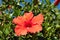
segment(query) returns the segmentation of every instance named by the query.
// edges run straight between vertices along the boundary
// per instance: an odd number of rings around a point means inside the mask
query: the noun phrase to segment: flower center
[[[32,23],[30,22],[25,22],[25,27],[32,27]]]

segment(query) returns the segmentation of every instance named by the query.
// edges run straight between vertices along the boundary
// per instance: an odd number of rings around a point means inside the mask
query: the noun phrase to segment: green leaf
[[[3,34],[1,30],[0,32],[0,36]]]
[[[7,27],[4,31],[4,32],[7,36],[10,32],[8,28]]]
[[[46,3],[50,5],[50,0],[46,0]]]

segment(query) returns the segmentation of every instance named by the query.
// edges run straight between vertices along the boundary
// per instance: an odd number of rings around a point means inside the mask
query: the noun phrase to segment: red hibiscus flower
[[[34,33],[42,31],[42,23],[44,19],[42,14],[41,13],[38,15],[33,17],[33,13],[31,12],[27,13],[23,13],[25,14],[23,16],[19,16],[13,19],[13,23],[17,24],[16,25],[15,29],[14,30],[17,36],[24,35],[25,35],[29,32],[30,33]]]
[[[55,0],[54,4],[55,6],[59,4],[60,0]]]

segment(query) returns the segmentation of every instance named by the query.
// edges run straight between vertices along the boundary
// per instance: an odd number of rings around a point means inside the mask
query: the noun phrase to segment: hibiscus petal
[[[55,0],[54,4],[55,6],[59,4],[60,0]]]
[[[34,26],[33,26],[27,30],[29,31],[27,32],[34,33],[42,31],[42,26],[40,25],[36,25]]]
[[[27,29],[22,26],[17,25],[14,30],[17,36],[24,35],[28,34],[27,33]]]
[[[18,16],[18,17],[13,19],[13,23],[21,25],[24,23],[24,20],[22,16]]]
[[[36,16],[32,19],[32,23],[35,24],[42,24],[42,23],[44,19],[42,14],[40,14]]]
[[[31,12],[27,13],[25,13],[23,17],[27,20],[25,21],[28,21],[32,19],[33,15],[33,13]]]

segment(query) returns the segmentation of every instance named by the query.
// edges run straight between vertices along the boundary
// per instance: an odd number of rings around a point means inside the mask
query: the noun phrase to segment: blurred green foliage
[[[0,40],[60,40],[60,10],[57,9],[56,6],[55,7],[53,3],[51,4],[49,0],[46,0],[46,2],[44,5],[44,0],[42,0],[43,2],[38,1],[40,0],[32,0],[31,4],[30,2],[24,2],[24,0],[17,0],[19,1],[13,0],[3,0],[2,5],[1,7],[0,5]],[[43,26],[43,30],[41,32],[34,34],[28,34],[25,36],[21,36],[19,37],[15,35],[14,30],[15,26],[12,22],[13,18],[19,16],[19,15],[23,15],[25,11],[26,12],[28,12],[31,11],[33,12],[35,16],[39,14],[40,13],[42,13],[44,16],[44,21],[42,25]],[[20,5],[21,2],[23,6]]]

